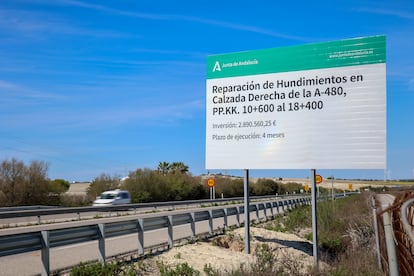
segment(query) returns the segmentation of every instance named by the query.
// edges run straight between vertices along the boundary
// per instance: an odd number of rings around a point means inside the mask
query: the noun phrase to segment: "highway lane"
[[[156,211],[158,212],[172,210],[171,207],[160,208],[144,207],[146,208],[132,209],[125,211],[110,211],[106,212],[100,211],[96,211],[77,213],[76,212],[70,213],[61,214],[43,215],[40,218],[36,216],[17,217],[9,218],[4,218],[0,219],[0,228],[19,227],[23,226],[27,226],[39,224],[39,219],[41,224],[46,224],[57,223],[80,220],[99,218],[106,217],[113,217],[126,215],[143,214],[150,213]],[[176,208],[177,210],[182,208]]]
[[[97,240],[80,244],[53,248],[50,251],[50,261],[51,271],[73,266],[83,262],[98,260],[99,256]],[[0,261],[1,275],[7,276],[22,275],[35,275],[41,273],[41,258],[40,251],[37,251],[10,256],[0,257]],[[138,248],[138,234],[132,234],[119,237],[111,238],[106,239],[105,245],[107,257],[114,256],[128,252],[137,252]],[[166,243],[168,240],[167,228],[144,232],[144,243],[145,249],[159,244]],[[190,224],[175,226],[173,232],[174,240],[182,239],[191,236],[191,231]],[[208,221],[196,222],[196,234],[207,233],[209,229]],[[224,228],[224,218],[218,218],[213,220],[213,229]],[[228,225],[236,225],[236,216],[228,216]],[[251,212],[250,219],[256,219],[256,212]],[[34,227],[56,227],[56,225],[40,225]],[[264,218],[264,211],[259,211],[259,217]],[[245,222],[243,213],[240,217],[240,223]],[[165,214],[171,215],[181,211],[172,211]],[[15,229],[3,229],[2,232],[7,230],[13,232],[20,228]],[[101,220],[115,220],[118,218],[106,218]],[[67,223],[62,223],[63,229]],[[153,216],[153,214],[147,214],[146,216]],[[76,223],[82,224],[82,220]],[[202,210],[207,210],[207,208],[202,208]],[[195,211],[201,209],[193,209]],[[131,216],[135,218],[139,216]]]

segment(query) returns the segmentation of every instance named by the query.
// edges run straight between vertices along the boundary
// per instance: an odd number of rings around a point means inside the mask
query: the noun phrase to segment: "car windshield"
[[[116,194],[106,193],[107,194],[103,193],[105,194],[101,194],[100,198],[103,199],[112,199],[116,198]]]

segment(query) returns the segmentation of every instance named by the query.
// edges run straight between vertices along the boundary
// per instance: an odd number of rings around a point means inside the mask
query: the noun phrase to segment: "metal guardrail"
[[[33,210],[48,209],[62,208],[59,206],[54,206],[36,205],[33,205],[29,206],[22,206],[4,207],[0,207],[0,213],[7,212],[19,211],[30,210],[35,211]]]
[[[50,208],[20,209],[6,209],[4,210],[0,209],[0,219],[23,217],[37,217],[64,214],[68,214],[72,213],[77,214],[80,220],[80,213],[95,212],[113,212],[129,210],[136,210],[146,208],[155,208],[170,207],[174,209],[180,206],[198,205],[200,206],[204,204],[220,204],[232,202],[241,202],[245,199],[242,197],[235,197],[233,198],[229,198],[210,200],[211,199],[199,200],[175,201],[143,203],[133,204],[117,205],[93,207],[94,206],[86,207],[72,207],[68,208],[54,207]],[[258,200],[275,199],[274,195],[270,196],[256,196],[250,197],[251,201]],[[299,195],[292,194],[290,195],[285,195],[279,197],[281,198],[294,197]]]
[[[214,233],[213,219],[218,218],[224,218],[224,227],[228,227],[228,216],[236,215],[237,226],[240,227],[240,215],[244,213],[244,207],[241,205],[238,206],[230,206],[216,207],[193,212],[184,211],[170,215],[156,215],[149,217],[132,219],[127,217],[118,217],[116,222],[97,223],[92,220],[83,222],[82,226],[67,228],[63,228],[56,226],[49,226],[47,230],[25,230],[19,234],[0,235],[0,257],[41,250],[42,275],[50,275],[50,249],[56,247],[67,245],[72,245],[95,240],[98,240],[99,260],[104,263],[106,259],[105,240],[107,238],[136,233],[138,236],[138,244],[137,253],[143,256],[145,245],[144,233],[151,230],[168,228],[168,247],[172,248],[174,244],[174,239],[173,226],[190,224],[192,233],[190,238],[195,238],[196,234],[196,222],[205,221],[209,221],[209,234]],[[256,212],[256,219],[260,222],[259,211],[262,211],[266,220],[271,216],[275,215],[275,208],[277,213],[294,208],[298,205],[307,205],[311,202],[310,197],[304,196],[300,197],[287,199],[273,199],[273,201],[253,203],[250,206],[250,212]]]

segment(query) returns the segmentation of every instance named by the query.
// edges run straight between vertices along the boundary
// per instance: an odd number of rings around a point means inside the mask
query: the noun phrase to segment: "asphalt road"
[[[98,260],[99,256],[98,241],[93,241],[80,244],[59,247],[50,249],[50,270],[53,271],[60,269],[77,265],[82,262]],[[27,275],[36,275],[41,273],[41,254],[39,250],[32,252],[2,257],[0,257],[0,275],[4,276]],[[128,252],[137,252],[138,248],[138,235],[133,234],[114,238],[107,238],[105,244],[107,257],[119,255]],[[163,229],[144,232],[144,247],[146,248],[168,242],[167,228]],[[191,231],[190,224],[178,226],[173,227],[173,236],[174,240],[178,240],[191,236]],[[196,234],[208,233],[209,229],[208,221],[196,222]],[[213,229],[224,228],[224,218],[218,218],[213,220]],[[228,225],[236,225],[236,216],[228,216]],[[249,217],[256,220],[256,212],[252,212]],[[244,223],[244,215],[240,215],[240,222]],[[258,215],[262,218],[265,216],[261,210]]]

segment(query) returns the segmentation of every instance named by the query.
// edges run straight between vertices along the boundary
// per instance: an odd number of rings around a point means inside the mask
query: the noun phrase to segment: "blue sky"
[[[194,175],[205,173],[205,92],[207,55],[288,46],[376,35],[387,35],[387,156],[388,168],[385,173],[389,178],[414,178],[414,2],[410,1],[159,1],[116,0],[112,1],[36,0],[5,0],[0,2],[0,159],[41,160],[49,163],[49,177],[77,181],[91,180],[102,173],[123,176],[138,168],[156,168],[160,161],[183,161]],[[324,170],[321,174],[345,178],[384,178],[384,170]],[[310,173],[306,170],[256,170],[251,172],[251,176],[307,177]],[[226,173],[243,175],[239,170]]]

